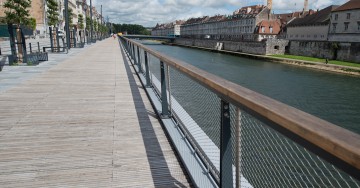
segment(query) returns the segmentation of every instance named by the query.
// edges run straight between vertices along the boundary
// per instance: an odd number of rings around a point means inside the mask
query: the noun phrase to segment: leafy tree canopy
[[[115,33],[121,32],[125,32],[125,31],[129,34],[147,35],[149,35],[152,33],[149,31],[144,27],[140,25],[134,24],[113,24],[113,28]]]
[[[84,29],[84,18],[82,14],[78,14],[78,21],[79,27],[80,29]]]
[[[3,4],[4,8],[6,8],[5,13],[6,17],[5,15],[6,22],[12,24],[16,24],[19,28],[20,24],[26,25],[29,25],[30,21],[30,16],[28,8],[32,7],[31,6],[31,0],[8,0]]]
[[[56,26],[58,24],[59,20],[58,4],[57,1],[53,0],[48,0],[46,1],[48,8],[47,12],[48,24],[51,26]]]

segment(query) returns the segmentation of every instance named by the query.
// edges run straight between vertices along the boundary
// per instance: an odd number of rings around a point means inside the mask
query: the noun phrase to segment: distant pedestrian
[[[325,64],[328,64],[328,58],[325,59]]]
[[[113,35],[114,41],[116,39],[116,35],[114,33]]]

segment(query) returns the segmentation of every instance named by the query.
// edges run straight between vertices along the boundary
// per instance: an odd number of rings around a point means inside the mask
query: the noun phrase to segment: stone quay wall
[[[266,41],[259,42],[251,41],[227,41],[211,40],[195,39],[177,38],[174,42],[175,44],[189,46],[204,47],[202,48],[216,49],[228,51],[240,52],[260,55],[281,54],[285,53],[286,46],[288,46],[288,41],[280,39],[269,39]],[[223,45],[219,45],[220,42]]]
[[[360,43],[354,43],[334,42],[330,42],[326,41],[320,42],[321,41],[316,42],[312,41],[290,41],[289,50],[289,54],[303,56],[308,56],[320,58],[337,59],[335,60],[348,61],[353,62],[360,63]]]

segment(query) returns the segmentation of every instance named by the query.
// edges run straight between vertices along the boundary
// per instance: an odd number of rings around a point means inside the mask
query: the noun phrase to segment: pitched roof
[[[329,23],[330,19],[330,15],[332,11],[336,9],[339,6],[335,5],[331,5],[311,15],[307,16],[303,18],[298,18],[291,22],[288,26],[289,27],[302,26],[317,25],[321,25]]]
[[[360,0],[351,0],[346,3],[342,5],[333,11],[333,12],[342,11],[349,10],[360,9]]]

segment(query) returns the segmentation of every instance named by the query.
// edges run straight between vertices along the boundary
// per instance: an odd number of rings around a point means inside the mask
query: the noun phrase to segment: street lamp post
[[[67,47],[69,50],[71,46],[70,43],[70,36],[69,21],[68,3],[68,0],[64,0],[65,14],[65,25],[66,39]]]
[[[91,43],[93,40],[93,28],[92,13],[92,0],[90,0],[90,35]]]

